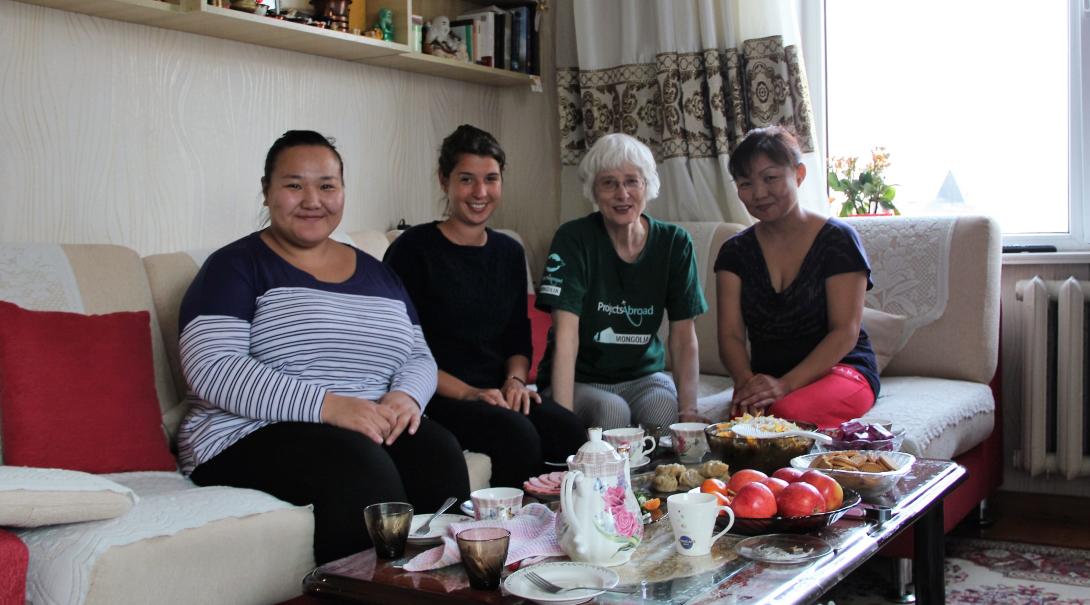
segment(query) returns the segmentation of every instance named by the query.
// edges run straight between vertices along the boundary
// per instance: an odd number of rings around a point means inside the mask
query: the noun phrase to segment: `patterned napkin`
[[[543,557],[564,556],[556,537],[555,528],[555,514],[544,505],[537,503],[525,505],[512,519],[506,521],[490,520],[460,522],[449,525],[443,538],[443,544],[419,554],[403,566],[404,570],[413,572],[435,569],[459,563],[460,555],[455,537],[460,531],[475,527],[501,527],[511,532],[506,565],[530,558],[538,559]]]

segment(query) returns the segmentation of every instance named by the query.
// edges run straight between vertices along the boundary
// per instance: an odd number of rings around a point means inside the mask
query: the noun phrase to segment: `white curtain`
[[[808,208],[827,214],[822,146],[814,125],[803,55],[810,53],[801,43],[798,0],[557,0],[557,70],[562,148],[562,220],[569,220],[593,209],[581,195],[576,167],[586,149],[603,133],[622,131],[638,137],[655,151],[662,183],[660,197],[648,205],[648,213],[665,220],[752,222],[737,196],[727,166],[730,150],[748,129],[773,123],[785,124],[801,136],[808,174],[799,199]],[[804,6],[804,16],[820,18],[820,12]]]

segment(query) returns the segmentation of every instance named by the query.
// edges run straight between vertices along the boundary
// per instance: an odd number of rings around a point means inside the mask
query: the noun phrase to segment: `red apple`
[[[758,482],[766,486],[771,490],[774,495],[778,495],[789,483],[788,481],[774,477],[769,477]]]
[[[750,483],[767,478],[766,474],[760,471],[752,469],[742,469],[731,475],[726,488],[732,493],[737,494],[741,488]]]
[[[816,487],[808,483],[800,482],[790,483],[776,498],[776,502],[780,515],[787,517],[801,517],[824,512],[824,499]]]
[[[824,500],[825,511],[830,511],[839,508],[843,502],[843,490],[839,483],[834,479],[818,470],[807,470],[802,477],[802,481],[812,485],[820,492]]]
[[[799,481],[804,473],[803,470],[791,467],[784,467],[773,472],[771,476],[786,481],[787,483],[791,483]]]
[[[769,487],[759,482],[752,482],[742,487],[732,501],[731,507],[736,516],[743,518],[769,518],[776,514],[777,510],[776,498]]]

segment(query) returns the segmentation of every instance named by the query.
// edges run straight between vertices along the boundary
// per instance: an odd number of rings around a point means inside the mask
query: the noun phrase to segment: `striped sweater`
[[[183,299],[179,320],[181,364],[189,387],[187,402],[192,406],[181,426],[178,439],[181,468],[187,474],[249,433],[276,421],[320,422],[321,405],[326,392],[374,400],[393,390],[404,391],[423,407],[436,391],[437,369],[422,332],[414,307],[396,275],[373,257],[357,250],[356,272],[343,283],[321,282],[280,258],[254,233],[215,252],[201,268]]]

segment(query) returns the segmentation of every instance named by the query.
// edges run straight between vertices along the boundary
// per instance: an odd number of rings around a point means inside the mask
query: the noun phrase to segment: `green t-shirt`
[[[554,236],[535,304],[544,311],[566,310],[579,316],[579,346],[575,367],[576,382],[612,384],[638,378],[664,369],[664,346],[657,334],[665,313],[671,322],[692,318],[708,310],[699,281],[693,244],[690,235],[679,227],[643,215],[649,224],[648,238],[640,257],[631,264],[618,257],[608,236],[600,212],[563,224]],[[552,360],[555,347],[554,334],[550,331],[548,345],[538,373],[538,386],[545,389],[551,380]]]

